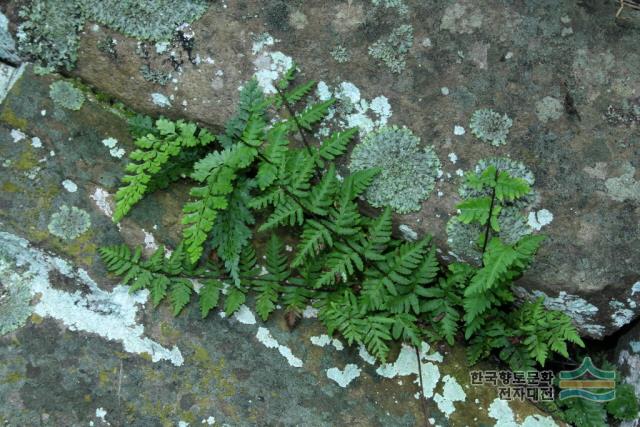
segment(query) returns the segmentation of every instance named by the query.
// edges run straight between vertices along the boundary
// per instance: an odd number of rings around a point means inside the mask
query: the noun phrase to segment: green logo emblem
[[[559,386],[561,390],[558,397],[562,400],[567,398],[577,397],[600,402],[609,401],[615,399],[615,371],[608,371],[599,369],[594,366],[590,357],[585,357],[582,363],[577,369],[570,371],[561,371],[559,374]]]

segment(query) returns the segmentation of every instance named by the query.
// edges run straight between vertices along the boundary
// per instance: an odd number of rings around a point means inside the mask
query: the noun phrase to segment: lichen
[[[351,55],[347,49],[341,44],[339,44],[332,50],[331,50],[330,54],[335,61],[339,63],[343,63],[347,62],[351,59]]]
[[[56,104],[71,110],[79,110],[82,106],[85,99],[84,94],[71,83],[63,80],[59,80],[52,83],[50,86],[49,96]]]
[[[479,139],[492,145],[497,146],[506,144],[506,139],[513,122],[506,114],[502,115],[490,109],[479,109],[474,112],[471,118],[469,127],[474,135]]]
[[[539,120],[543,123],[559,119],[562,115],[564,111],[564,107],[561,101],[553,97],[547,96],[536,103],[536,114]]]
[[[406,68],[406,55],[413,44],[413,26],[405,24],[396,28],[386,37],[380,39],[369,47],[369,54],[375,58],[382,61],[394,73],[400,73]]]
[[[139,39],[157,41],[170,39],[178,25],[192,22],[202,16],[208,8],[210,3],[206,0],[182,0],[178,2],[170,0],[81,0],[88,19],[98,22],[110,28]]]
[[[6,61],[10,63],[16,64],[20,63],[20,58],[16,54],[16,49],[15,42],[9,30],[9,21],[7,17],[0,12],[0,60]]]
[[[24,325],[32,312],[30,302],[32,298],[30,290],[26,281],[21,278],[20,275],[13,272],[10,264],[4,257],[0,256],[0,336],[7,334]]]
[[[91,224],[90,217],[87,212],[74,206],[70,208],[66,205],[63,205],[58,212],[53,214],[48,225],[48,229],[50,233],[65,240],[73,240],[88,230]]]
[[[34,58],[44,67],[74,69],[79,41],[79,33],[87,20],[98,22],[110,28],[139,39],[157,41],[170,39],[178,25],[194,21],[205,13],[210,3],[206,0],[184,0],[177,2],[169,0],[70,0],[66,1],[46,0],[34,0],[18,12],[23,21],[18,28],[18,45],[20,52]]]
[[[80,5],[77,0],[64,1],[48,0],[34,0],[19,11],[19,16],[24,21],[19,25],[17,34],[19,51],[23,54],[31,57],[38,61],[42,67],[64,68],[70,71],[74,67],[77,57],[77,51],[79,43],[79,32],[84,24],[84,19]]]
[[[419,210],[422,201],[428,198],[434,187],[441,164],[432,146],[420,148],[420,139],[405,127],[399,128],[394,126],[383,128],[367,135],[364,140],[353,149],[349,166],[352,172],[370,168],[380,168],[381,170],[367,190],[365,195],[370,204],[376,207],[389,206],[399,213],[406,213]]]
[[[372,0],[373,5],[377,7],[383,7],[387,9],[396,9],[400,15],[404,15],[408,14],[409,10],[408,6],[404,2],[403,0]]]

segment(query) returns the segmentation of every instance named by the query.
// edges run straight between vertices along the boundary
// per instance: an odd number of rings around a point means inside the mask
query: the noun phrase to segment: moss
[[[369,54],[375,58],[382,61],[393,73],[400,73],[405,69],[406,63],[406,55],[413,44],[413,26],[405,24],[394,29],[389,36],[380,39],[369,47]]]
[[[74,206],[70,208],[66,205],[63,205],[58,212],[53,214],[48,225],[48,229],[50,233],[65,240],[71,240],[78,237],[89,229],[91,223],[89,214],[85,211]]]
[[[422,201],[428,198],[434,187],[436,178],[441,165],[433,147],[419,148],[420,139],[407,128],[386,127],[369,134],[364,140],[353,149],[349,166],[351,172],[371,168],[381,168],[381,172],[374,180],[365,195],[367,200],[375,207],[389,206],[399,213],[406,213],[419,210]]]
[[[506,139],[513,122],[506,114],[502,115],[490,109],[481,109],[474,112],[469,125],[472,132],[477,138],[492,145],[497,146],[506,144]]]
[[[83,105],[85,98],[84,94],[71,83],[63,80],[59,80],[52,83],[50,86],[49,96],[56,104],[71,110],[79,110]]]
[[[19,187],[9,181],[4,181],[1,188],[3,192],[12,193],[18,192],[19,191]]]
[[[22,130],[26,130],[28,123],[26,119],[16,116],[15,112],[10,108],[8,104],[5,105],[0,114],[0,120],[10,126]]]

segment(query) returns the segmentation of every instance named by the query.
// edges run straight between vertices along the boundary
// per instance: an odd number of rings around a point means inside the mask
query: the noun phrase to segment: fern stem
[[[282,101],[283,104],[288,111],[293,120],[305,146],[308,153],[313,158],[313,153],[310,145],[306,138],[306,136],[302,128],[292,107],[286,99],[285,95],[280,88],[277,87],[277,85],[274,85],[275,88]]]
[[[484,235],[484,239],[481,253],[483,258],[482,263],[484,267],[484,255],[488,243],[491,226],[491,220],[495,203],[496,197],[496,188],[497,187],[493,186],[492,191],[491,201],[489,209],[489,218],[487,222],[485,231]],[[497,181],[499,173],[497,167],[496,170],[494,180]]]

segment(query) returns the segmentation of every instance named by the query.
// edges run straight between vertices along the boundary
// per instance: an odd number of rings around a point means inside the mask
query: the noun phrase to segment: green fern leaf
[[[530,192],[529,184],[524,179],[511,177],[507,171],[500,171],[495,186],[495,194],[497,199],[501,201],[505,200],[512,201],[525,195]]]
[[[457,205],[457,209],[461,211],[457,217],[462,223],[469,224],[473,222],[477,222],[484,226],[487,223],[491,206],[491,197],[481,197],[479,198],[475,198],[469,199]]]
[[[190,282],[186,280],[175,280],[171,282],[170,297],[174,316],[177,316],[188,303],[192,292],[192,286]]]
[[[202,319],[206,318],[210,311],[218,305],[220,293],[223,286],[219,280],[206,280],[203,284],[199,292],[199,298],[200,312]]]
[[[236,287],[231,286],[229,291],[225,298],[224,309],[226,316],[230,316],[239,309],[241,305],[245,303],[246,297],[245,292]]]
[[[327,140],[323,141],[319,149],[319,156],[323,159],[329,161],[333,160],[337,157],[344,154],[349,143],[358,132],[357,128],[351,128],[344,131],[332,133]]]
[[[291,264],[292,267],[298,267],[310,256],[317,255],[324,247],[333,247],[333,240],[330,231],[323,225],[315,220],[309,219],[305,223],[297,253]]]
[[[327,113],[329,108],[335,103],[335,99],[329,99],[329,100],[318,103],[311,106],[307,108],[298,115],[297,116],[297,121],[304,129],[311,130],[312,125],[324,118]]]

